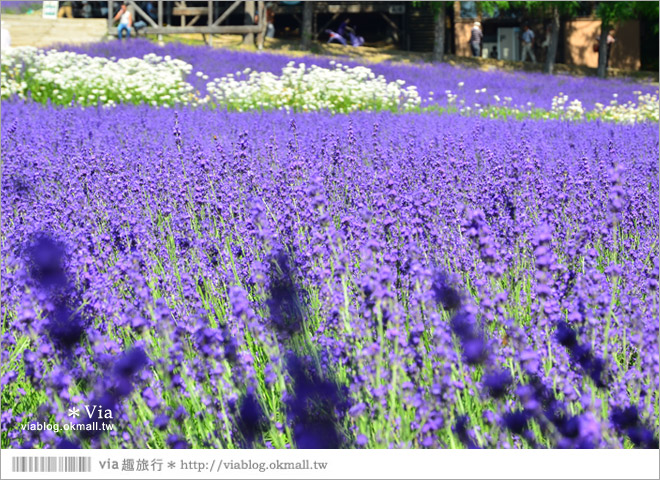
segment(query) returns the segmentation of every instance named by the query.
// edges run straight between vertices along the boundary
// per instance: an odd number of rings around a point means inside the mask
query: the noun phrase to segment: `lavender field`
[[[264,111],[239,112],[183,105],[73,106],[2,96],[2,448],[657,448],[660,411],[658,324],[659,135],[657,122],[495,118],[436,111],[355,111],[351,113]],[[578,96],[588,108],[615,95],[630,100],[635,90],[656,96],[657,88],[623,82],[468,71],[445,66],[369,66],[391,83],[401,78],[418,89],[424,106],[430,95],[462,82],[466,89],[499,93],[520,81],[518,102],[549,108],[558,91]],[[269,55],[209,51],[180,46],[158,47],[137,41],[133,55],[171,55],[192,65],[191,83],[238,70],[278,71],[291,59]],[[117,43],[85,47],[87,53],[109,57],[122,55]],[[303,60],[328,67],[327,58]]]

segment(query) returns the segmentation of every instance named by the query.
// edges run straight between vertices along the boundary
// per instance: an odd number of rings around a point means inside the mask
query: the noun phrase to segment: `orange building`
[[[585,66],[594,68],[598,67],[598,51],[594,48],[598,43],[601,27],[601,21],[593,18],[578,18],[564,23],[564,59],[565,63]],[[621,23],[614,28],[614,36],[616,40],[610,54],[609,67],[629,70],[639,70],[641,66],[640,51],[640,26],[638,20],[629,20]]]
[[[519,40],[510,37],[520,35],[520,27],[527,22],[536,35],[534,45],[537,59],[542,60],[544,53],[542,45],[545,35],[545,28],[542,19],[531,19],[518,12],[495,12],[491,18],[481,13],[476,6],[476,2],[461,2],[455,1],[453,6],[454,30],[454,49],[457,56],[470,56],[469,40],[472,26],[476,20],[481,22],[484,36],[483,41],[482,56],[504,59],[520,60]],[[588,7],[583,16],[561,20],[558,46],[556,62],[597,68],[598,63],[598,53],[597,46],[600,34],[601,21],[595,17],[592,10]],[[641,66],[641,33],[639,20],[629,20],[618,24],[614,29],[615,42],[610,57],[609,67],[630,70],[639,70]],[[508,52],[504,51],[502,40],[503,36],[511,43],[507,43]]]

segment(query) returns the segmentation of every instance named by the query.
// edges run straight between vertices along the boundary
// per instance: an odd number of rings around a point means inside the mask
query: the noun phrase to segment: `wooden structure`
[[[266,30],[265,1],[245,1],[238,0],[231,3],[221,14],[214,4],[224,4],[228,2],[220,2],[208,1],[205,7],[186,6],[186,1],[167,2],[173,3],[172,16],[180,18],[180,26],[164,25],[164,1],[160,0],[157,3],[157,20],[152,19],[134,0],[126,2],[135,22],[142,20],[147,25],[139,31],[148,34],[158,35],[160,40],[162,34],[198,33],[203,35],[206,41],[210,43],[210,36],[214,34],[237,34],[250,35],[257,34],[257,47],[262,48]],[[258,25],[221,25],[242,3],[246,12],[255,12],[254,3],[257,4]],[[117,35],[117,30],[114,26],[115,7],[118,2],[108,1],[108,35]],[[201,17],[206,17],[207,21],[206,25],[197,24]],[[214,13],[220,13],[216,19]]]
[[[312,27],[312,37],[317,39],[323,33],[344,14],[371,14],[378,15],[393,29],[397,36],[401,35],[400,22],[393,21],[393,18],[403,17],[406,11],[406,2],[338,2],[314,1],[314,7]],[[302,28],[302,4],[288,5],[280,2],[273,6],[273,11],[277,14],[283,14],[292,15]],[[327,18],[329,14],[331,16],[320,27],[318,17],[322,15]]]

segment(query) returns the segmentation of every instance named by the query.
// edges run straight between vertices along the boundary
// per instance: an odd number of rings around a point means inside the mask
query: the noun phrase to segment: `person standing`
[[[609,65],[611,50],[616,40],[614,36],[614,30],[610,30],[608,33],[607,40],[606,39],[607,44],[606,57],[606,68],[609,68]]]
[[[523,45],[522,50],[521,61],[525,62],[528,53],[534,63],[536,63],[536,58],[533,49],[534,34],[528,25],[524,25],[523,29],[522,38]]]
[[[85,18],[91,18],[92,16],[92,7],[89,1],[83,1],[82,4],[82,17]]]
[[[1,43],[0,50],[4,50],[10,47],[11,47],[11,37],[9,31],[5,28],[5,24],[2,20],[1,25],[0,37]]]
[[[158,21],[158,11],[157,7],[152,0],[145,3],[145,11],[150,18],[155,22],[157,23]]]
[[[474,23],[471,33],[470,42],[471,51],[473,56],[478,57],[480,56],[481,48],[481,43],[483,36],[481,29],[481,25],[478,21]]]
[[[124,2],[121,7],[118,13],[115,15],[114,20],[119,20],[118,31],[118,37],[120,40],[123,39],[123,32],[125,31],[127,35],[127,38],[130,38],[130,29],[132,25],[132,16],[130,11],[128,10],[126,2]]]
[[[274,27],[275,15],[274,8],[272,2],[268,2],[266,5],[266,21],[267,25],[266,34],[266,38],[275,38],[275,25]]]

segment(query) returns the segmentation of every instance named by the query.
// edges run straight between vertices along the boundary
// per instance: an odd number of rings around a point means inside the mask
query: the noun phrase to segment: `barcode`
[[[73,457],[48,457],[26,456],[12,457],[12,472],[23,472],[28,473],[35,472],[91,472],[91,457],[85,457],[81,456]]]

